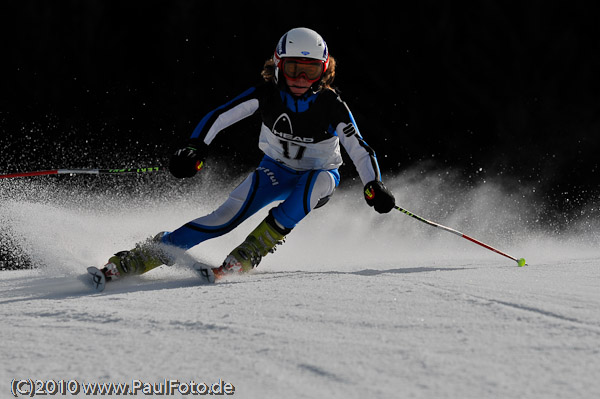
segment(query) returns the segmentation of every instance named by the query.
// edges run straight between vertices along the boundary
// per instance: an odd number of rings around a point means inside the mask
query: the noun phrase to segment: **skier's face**
[[[296,96],[300,96],[306,93],[313,83],[309,81],[302,76],[294,80],[286,78],[286,82],[289,88],[291,93]]]
[[[324,70],[324,63],[318,60],[293,57],[291,58],[286,58],[281,61],[280,68],[281,68],[291,93],[296,96],[300,96],[306,93],[309,88],[322,77]]]

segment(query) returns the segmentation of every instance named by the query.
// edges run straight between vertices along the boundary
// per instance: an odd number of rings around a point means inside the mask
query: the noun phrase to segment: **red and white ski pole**
[[[450,228],[426,219],[422,217],[412,213],[400,207],[396,206],[394,208],[401,212],[418,220],[429,225],[449,232],[459,236],[468,240],[487,249],[499,254],[512,260],[516,262],[519,267],[527,266],[525,259],[521,258],[518,259],[495,248],[454,229]]]
[[[14,178],[35,176],[69,174],[68,175],[84,174],[97,175],[111,175],[133,173],[142,173],[157,172],[164,169],[161,167],[143,167],[139,168],[106,169],[56,169],[52,170],[36,171],[17,173],[0,175],[0,178]]]

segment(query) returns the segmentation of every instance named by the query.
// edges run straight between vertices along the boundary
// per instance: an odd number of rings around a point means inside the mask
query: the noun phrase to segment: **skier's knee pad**
[[[311,198],[311,208],[314,209],[324,206],[328,202],[332,196],[336,188],[337,183],[333,175],[327,171],[321,171],[316,178],[312,189]]]
[[[330,200],[333,195],[333,193],[331,194],[319,199],[317,203],[314,207],[313,209],[315,209],[319,208],[323,206]]]

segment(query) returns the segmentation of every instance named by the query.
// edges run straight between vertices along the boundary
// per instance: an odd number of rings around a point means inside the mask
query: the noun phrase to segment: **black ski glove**
[[[388,213],[394,208],[395,204],[395,200],[394,196],[385,186],[381,181],[375,180],[374,181],[367,183],[364,188],[364,193],[365,199],[368,205],[373,207],[379,213]]]
[[[206,149],[206,145],[198,140],[190,140],[187,145],[175,151],[175,153],[170,157],[169,169],[172,175],[177,178],[184,178],[193,177],[203,166]]]

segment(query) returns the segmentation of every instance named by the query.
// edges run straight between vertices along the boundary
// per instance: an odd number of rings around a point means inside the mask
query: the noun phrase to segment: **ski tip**
[[[87,270],[91,277],[92,286],[99,292],[103,291],[106,285],[106,278],[104,274],[101,270],[96,267],[92,266],[91,266],[87,268]]]
[[[203,284],[214,284],[216,279],[212,267],[208,265],[198,262],[197,262],[192,265],[192,267],[199,276]]]

